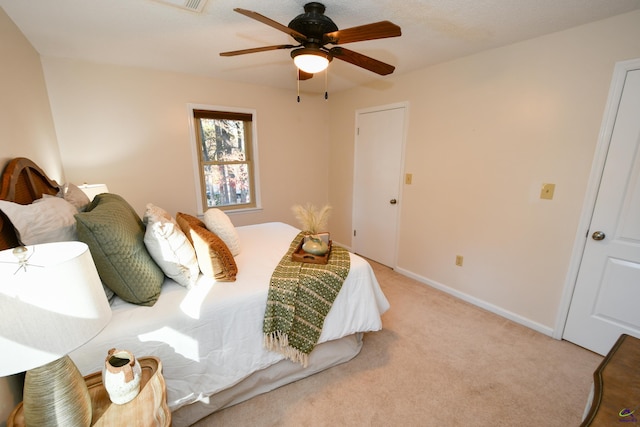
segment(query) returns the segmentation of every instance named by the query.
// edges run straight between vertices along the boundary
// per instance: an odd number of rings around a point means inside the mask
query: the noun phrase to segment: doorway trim
[[[617,107],[620,101],[627,72],[636,69],[640,69],[640,58],[631,60],[620,61],[615,64],[610,88],[602,124],[599,134],[584,202],[573,246],[569,269],[567,273],[552,337],[558,339],[562,339],[569,312],[574,290],[576,285],[581,263],[587,240],[587,236],[595,207],[597,195],[602,177],[610,144],[617,113]]]
[[[392,268],[397,270],[400,238],[401,222],[402,213],[405,169],[405,154],[408,130],[409,114],[409,101],[405,101],[360,109],[355,110],[354,124],[355,122],[353,152],[353,164],[354,168],[353,175],[353,196],[351,218],[351,233],[353,239],[353,233],[355,213],[355,170],[357,162],[356,156],[357,152],[357,141],[359,129],[359,115],[369,113],[394,109],[404,108],[403,129],[401,137],[400,170],[398,197],[400,201],[398,208],[398,214],[396,218],[393,263]]]

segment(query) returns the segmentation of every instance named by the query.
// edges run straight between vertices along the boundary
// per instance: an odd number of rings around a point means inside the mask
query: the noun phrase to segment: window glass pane
[[[208,207],[231,205],[247,204],[252,203],[249,188],[250,183],[249,168],[247,163],[240,163],[238,164],[216,165],[204,165],[203,169],[206,192],[206,199]]]
[[[203,161],[206,162],[215,161],[219,162],[230,161],[243,161],[247,160],[245,145],[244,126],[244,122],[239,120],[231,120],[200,118]]]
[[[231,211],[237,209],[244,209],[256,207],[256,202],[259,198],[254,187],[256,177],[254,171],[255,161],[252,157],[252,151],[254,147],[253,123],[254,113],[220,111],[216,108],[211,110],[205,109],[192,109],[195,122],[195,141],[198,145],[198,163],[202,204],[198,204],[204,209],[215,207]]]

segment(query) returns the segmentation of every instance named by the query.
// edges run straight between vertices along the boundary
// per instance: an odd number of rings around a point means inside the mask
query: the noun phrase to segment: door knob
[[[595,240],[603,240],[606,236],[604,232],[600,231],[597,231],[592,234],[592,239]]]
[[[389,203],[393,205],[397,204],[397,200],[395,199],[391,199]]]

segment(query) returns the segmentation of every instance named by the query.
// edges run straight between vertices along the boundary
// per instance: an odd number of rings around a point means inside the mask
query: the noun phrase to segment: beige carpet
[[[407,278],[385,267],[372,263],[379,281],[392,307],[383,317],[383,331],[366,334],[362,352],[352,361],[211,415],[195,426],[509,426],[579,426],[592,380],[592,374],[603,357],[567,342],[555,340]]]

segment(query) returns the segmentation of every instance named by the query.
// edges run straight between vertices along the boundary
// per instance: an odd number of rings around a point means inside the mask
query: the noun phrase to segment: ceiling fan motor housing
[[[296,40],[307,47],[322,47],[323,35],[330,32],[338,31],[338,28],[332,20],[324,14],[325,10],[325,6],[318,2],[309,2],[304,7],[305,13],[296,16],[288,25],[288,27],[306,36],[307,40]],[[306,45],[311,43],[311,46]]]
[[[232,56],[283,49],[292,49],[291,54],[297,67],[306,73],[299,72],[299,80],[309,79],[315,72],[325,70],[327,65],[334,57],[341,60],[381,75],[387,75],[392,73],[396,67],[367,56],[340,46],[328,48],[324,45],[330,44],[335,45],[400,36],[401,28],[389,21],[381,21],[340,30],[334,22],[324,14],[326,7],[320,2],[309,2],[304,7],[304,13],[297,16],[285,26],[259,13],[240,8],[234,8],[234,11],[267,25],[287,34],[296,40],[300,45],[284,44],[224,52],[220,52],[220,56]]]

